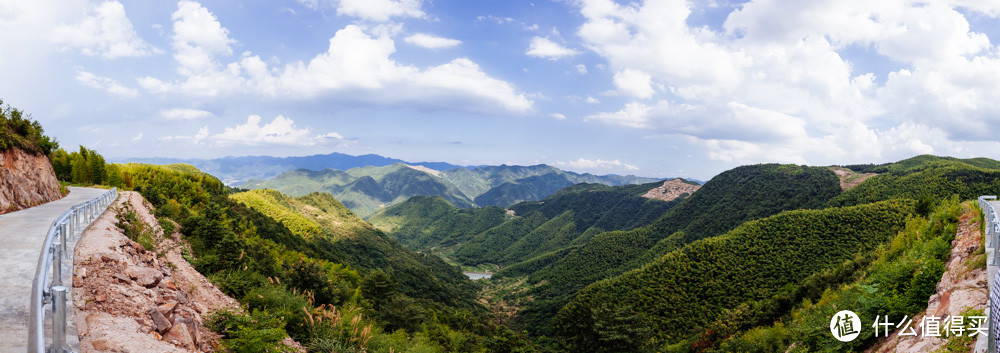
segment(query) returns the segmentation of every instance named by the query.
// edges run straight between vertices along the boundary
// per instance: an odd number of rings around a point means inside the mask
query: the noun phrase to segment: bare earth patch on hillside
[[[218,309],[226,307],[238,307],[237,303],[212,285],[180,256],[179,234],[164,239],[163,232],[144,199],[136,192],[123,192],[110,211],[99,217],[81,237],[76,248],[73,299],[75,313],[82,352],[211,352],[219,349],[217,334],[202,327],[204,316]],[[164,256],[147,250],[141,245],[127,238],[115,224],[115,209],[126,202],[130,203],[140,220],[147,224],[161,240],[156,250]]]
[[[441,177],[441,171],[434,170],[424,166],[416,165],[405,165],[404,163],[405,166],[415,170],[422,171],[437,177]]]
[[[943,319],[952,315],[958,315],[967,308],[985,311],[988,297],[986,269],[971,265],[981,260],[983,243],[978,214],[974,208],[966,207],[962,214],[945,271],[933,295],[929,298],[926,310],[912,318],[913,326],[919,331],[919,324],[926,315]],[[880,340],[866,352],[870,353],[907,352],[933,352],[944,348],[949,339],[941,337],[924,337],[922,331],[915,336],[899,336],[902,330],[898,330],[889,336]],[[963,347],[966,351],[971,351],[972,347]]]
[[[657,199],[665,201],[672,201],[686,194],[689,195],[700,189],[701,185],[694,185],[686,183],[678,179],[673,179],[665,181],[662,185],[650,190],[641,197],[652,199]]]
[[[875,173],[857,173],[847,168],[835,167],[830,167],[830,170],[834,172],[838,177],[842,191],[845,191],[849,190],[870,178],[879,175]]]

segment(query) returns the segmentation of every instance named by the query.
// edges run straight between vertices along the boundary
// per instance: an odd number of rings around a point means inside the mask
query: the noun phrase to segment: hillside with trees
[[[256,195],[230,197],[230,191],[216,177],[193,171],[191,166],[157,166],[130,164],[121,166],[122,171],[140,193],[156,207],[156,215],[167,228],[176,222],[191,247],[190,262],[220,288],[247,308],[245,313],[222,313],[211,319],[213,327],[225,334],[224,341],[230,349],[281,347],[280,339],[286,333],[314,352],[334,352],[348,350],[380,352],[417,350],[431,352],[478,351],[486,338],[501,335],[505,328],[492,325],[485,310],[475,302],[475,285],[454,268],[435,257],[411,252],[369,226],[328,195],[315,194],[293,199],[273,192],[253,191]],[[269,211],[284,210],[286,216],[298,212],[298,218],[273,217],[237,200],[241,198]],[[308,226],[302,227],[294,222],[305,221]]]
[[[629,229],[649,223],[683,200],[665,201],[641,197],[662,182],[636,185],[610,186],[599,184],[580,184],[565,188],[540,201],[518,203],[506,209],[491,207],[472,209],[460,209],[452,206],[440,197],[416,197],[373,215],[370,222],[412,249],[420,251],[430,251],[451,257],[458,263],[469,266],[489,265],[498,266],[509,266],[552,251],[558,251],[585,243],[588,238],[603,231]]]
[[[724,235],[695,242],[661,257],[637,270],[588,286],[560,311],[556,319],[555,333],[568,339],[575,351],[615,352],[640,350],[651,344],[660,347],[671,345],[683,340],[711,322],[723,311],[749,301],[767,299],[790,285],[794,286],[812,274],[875,249],[889,238],[893,231],[904,226],[907,218],[914,210],[914,201],[891,201],[845,208],[791,211],[763,219],[749,222]]]
[[[414,196],[441,196],[455,207],[466,208],[477,206],[506,206],[523,201],[539,200],[565,187],[579,183],[597,183],[609,185],[621,185],[653,182],[657,179],[630,176],[581,174],[563,171],[547,165],[527,166],[492,166],[471,168],[454,168],[442,171],[435,170],[425,167],[397,163],[380,167],[369,166],[344,170],[325,169],[318,171],[300,169],[286,172],[267,180],[250,180],[239,187],[251,189],[273,189],[292,196],[300,196],[314,192],[325,192],[332,195],[357,214],[365,218],[390,206],[401,203]]]

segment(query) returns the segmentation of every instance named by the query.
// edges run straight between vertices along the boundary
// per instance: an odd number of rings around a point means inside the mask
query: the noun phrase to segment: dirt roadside
[[[205,317],[219,308],[238,307],[237,302],[220,291],[180,256],[183,246],[177,233],[164,238],[162,229],[151,212],[152,207],[136,192],[122,192],[110,210],[97,219],[78,241],[75,254],[73,289],[74,311],[80,339],[81,352],[209,352],[218,350],[218,335],[204,328],[202,324]],[[124,204],[129,203],[136,214],[160,240],[155,253],[147,250],[141,245],[127,238],[115,224],[115,210]]]

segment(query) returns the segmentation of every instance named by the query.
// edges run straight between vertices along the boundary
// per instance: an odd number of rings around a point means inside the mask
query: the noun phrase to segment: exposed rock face
[[[685,194],[689,195],[700,189],[701,185],[694,185],[686,183],[679,179],[672,179],[670,180],[664,181],[663,185],[652,189],[642,196],[643,198],[657,199],[665,201],[671,201],[676,199]]]
[[[974,209],[966,208],[961,217],[945,271],[936,287],[936,292],[929,298],[927,310],[913,317],[913,327],[919,331],[919,324],[924,316],[929,315],[943,319],[952,315],[958,315],[966,308],[985,310],[988,297],[986,271],[981,268],[973,267],[968,264],[974,262],[977,256],[976,251],[983,245],[983,240],[978,215]],[[921,335],[913,336],[901,336],[902,328],[885,338],[880,339],[875,345],[867,350],[868,353],[910,353],[942,351],[949,340],[943,337],[929,337]],[[960,351],[972,351],[971,347],[962,347]]]
[[[46,156],[41,154],[37,155],[30,154],[18,148],[12,148],[5,151],[0,151],[0,214],[7,213],[35,206],[61,198],[60,187],[50,162]]]

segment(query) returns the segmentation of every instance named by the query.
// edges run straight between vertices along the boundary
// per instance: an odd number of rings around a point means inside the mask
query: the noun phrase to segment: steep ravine
[[[61,198],[60,186],[49,159],[43,154],[34,155],[15,147],[4,151],[0,151],[0,214],[12,212],[46,203]]]

